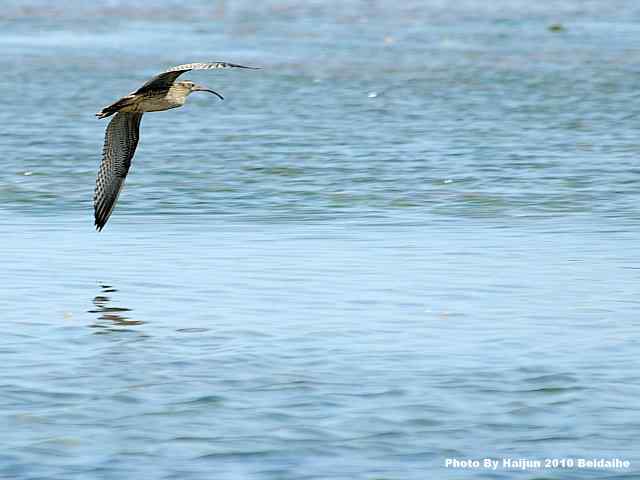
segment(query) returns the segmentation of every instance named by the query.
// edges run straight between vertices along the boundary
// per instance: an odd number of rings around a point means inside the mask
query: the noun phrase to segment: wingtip
[[[249,69],[254,69],[258,70],[263,68],[261,67],[248,66],[236,64],[227,64],[229,65],[236,68]]]
[[[99,218],[98,214],[94,215],[94,225],[95,227],[97,232],[101,232],[104,227],[106,224],[106,219]]]

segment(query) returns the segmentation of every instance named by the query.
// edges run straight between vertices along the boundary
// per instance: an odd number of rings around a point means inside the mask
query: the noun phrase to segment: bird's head
[[[175,83],[179,85],[187,90],[187,95],[193,92],[200,91],[208,92],[218,96],[221,100],[225,99],[220,94],[204,86],[196,84],[194,82],[187,80],[184,81],[177,82]]]

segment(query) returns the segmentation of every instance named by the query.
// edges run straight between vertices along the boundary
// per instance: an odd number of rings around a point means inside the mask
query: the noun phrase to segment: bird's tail
[[[114,114],[120,109],[116,107],[116,104],[113,104],[102,109],[100,112],[96,113],[96,116],[100,119],[108,117]]]
[[[97,118],[102,119],[114,114],[116,112],[112,111],[108,111],[107,109],[104,109],[99,112],[95,114]]]
[[[116,113],[122,109],[122,108],[131,104],[131,99],[126,97],[125,97],[108,106],[103,108],[100,112],[96,113],[96,116],[101,119],[108,117]]]

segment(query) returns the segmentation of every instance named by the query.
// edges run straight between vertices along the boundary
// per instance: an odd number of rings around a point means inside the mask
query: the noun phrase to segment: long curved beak
[[[192,89],[192,91],[202,91],[211,93],[215,95],[221,99],[222,100],[224,100],[223,96],[216,92],[203,86],[197,85],[195,85]]]

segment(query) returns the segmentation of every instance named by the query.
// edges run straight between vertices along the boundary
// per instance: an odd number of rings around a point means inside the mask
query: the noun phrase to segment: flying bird
[[[173,67],[149,80],[140,88],[101,110],[95,115],[100,119],[115,115],[108,125],[106,130],[101,163],[96,181],[96,186],[93,199],[94,205],[95,226],[99,232],[103,229],[112,212],[122,188],[138,143],[140,122],[144,112],[162,111],[183,106],[188,95],[197,91],[209,92],[223,99],[222,95],[204,86],[198,85],[191,81],[176,81],[181,74],[191,70],[203,70],[229,68],[256,69],[256,67],[250,67],[224,62],[214,62],[212,63],[191,63]]]

